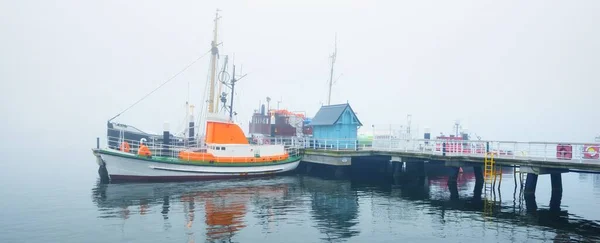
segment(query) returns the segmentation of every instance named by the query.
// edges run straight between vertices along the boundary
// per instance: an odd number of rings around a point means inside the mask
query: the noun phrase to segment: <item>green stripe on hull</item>
[[[181,160],[177,158],[156,156],[153,156],[150,158],[145,157],[131,154],[132,155],[124,155],[120,153],[116,153],[109,150],[100,149],[96,151],[100,154],[112,155],[120,157],[153,162],[159,163],[201,166],[226,167],[243,167],[264,166],[285,164],[299,161],[301,158],[301,156],[291,156],[285,160],[270,162],[259,162],[237,163],[229,163],[217,162],[211,163],[208,161],[189,161]]]

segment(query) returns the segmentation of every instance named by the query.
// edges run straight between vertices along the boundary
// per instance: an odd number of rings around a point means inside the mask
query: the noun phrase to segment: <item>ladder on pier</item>
[[[496,179],[497,174],[498,175],[493,153],[486,153],[484,159],[484,182],[486,185],[486,189],[494,183]]]
[[[484,212],[484,216],[491,216],[496,202],[496,194],[495,187],[498,180],[498,191],[499,189],[502,178],[502,172],[501,168],[495,164],[494,155],[493,153],[486,153],[484,159]],[[498,194],[499,196],[499,190]]]

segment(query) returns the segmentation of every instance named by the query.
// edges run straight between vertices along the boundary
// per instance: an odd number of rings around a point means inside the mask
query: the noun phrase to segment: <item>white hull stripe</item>
[[[282,171],[282,169],[264,170],[263,170],[256,172],[226,172],[210,171],[206,171],[190,170],[182,169],[170,168],[153,166],[149,166],[151,169],[168,171],[183,172],[189,173],[210,174],[236,174],[236,175],[241,173],[248,174],[256,174],[271,173],[278,172]]]

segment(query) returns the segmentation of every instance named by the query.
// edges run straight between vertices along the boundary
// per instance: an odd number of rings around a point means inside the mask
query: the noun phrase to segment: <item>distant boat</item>
[[[223,80],[219,81],[215,80],[216,70],[216,59],[218,55],[217,43],[217,22],[219,18],[218,13],[215,19],[214,39],[211,45],[212,56],[208,111],[206,117],[206,123],[203,141],[194,136],[192,118],[190,118],[190,130],[187,137],[176,137],[171,135],[166,126],[163,135],[146,133],[132,126],[108,122],[108,147],[92,149],[100,168],[99,172],[102,178],[112,181],[155,181],[194,180],[239,177],[255,176],[281,173],[293,170],[298,166],[301,157],[295,148],[287,148],[282,145],[256,145],[250,144],[239,125],[235,124],[232,120],[233,102],[229,107],[229,117],[225,114],[219,113],[219,98],[215,94],[220,94],[222,83],[231,88],[231,100],[233,100],[234,89],[236,80],[234,65],[231,83],[225,84]],[[220,99],[225,108],[225,95],[221,95]],[[215,92],[215,85],[219,85],[218,93]]]

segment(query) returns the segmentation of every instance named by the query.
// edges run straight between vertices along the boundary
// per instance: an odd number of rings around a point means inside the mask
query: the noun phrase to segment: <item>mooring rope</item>
[[[124,113],[152,94],[159,89],[174,79],[179,75],[185,71],[198,61],[204,57],[208,54],[212,52],[210,50],[200,56],[185,67],[163,83],[159,86],[134,103],[107,121],[109,122],[120,116],[120,115]]]

